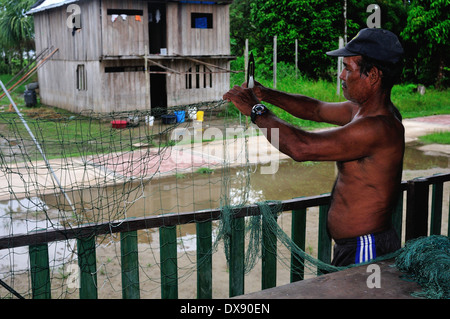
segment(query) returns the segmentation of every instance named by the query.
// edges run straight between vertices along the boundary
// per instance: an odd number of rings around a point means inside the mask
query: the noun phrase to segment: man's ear
[[[378,83],[378,82],[381,83],[382,73],[382,71],[378,69],[378,68],[374,66],[374,68],[373,66],[369,72],[368,77],[370,81],[371,85],[374,85]]]

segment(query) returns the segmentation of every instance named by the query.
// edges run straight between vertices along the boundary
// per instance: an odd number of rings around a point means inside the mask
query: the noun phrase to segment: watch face
[[[256,124],[255,121],[257,116],[266,113],[267,109],[264,104],[258,104],[254,106],[253,107],[251,113],[251,119],[254,124]]]
[[[264,105],[256,105],[255,108],[255,113],[257,113],[259,115],[263,114],[265,111],[266,110]]]

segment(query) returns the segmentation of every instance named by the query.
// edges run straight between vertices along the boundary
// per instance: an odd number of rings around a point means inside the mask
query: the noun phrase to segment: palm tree
[[[13,71],[10,64],[11,58],[16,57],[20,60],[21,66],[23,65],[24,55],[28,55],[29,51],[34,49],[34,28],[33,19],[31,16],[27,16],[26,13],[35,2],[34,0],[23,0],[19,1],[11,0],[0,0],[0,44],[3,52],[0,52],[4,60],[9,66],[9,73]]]

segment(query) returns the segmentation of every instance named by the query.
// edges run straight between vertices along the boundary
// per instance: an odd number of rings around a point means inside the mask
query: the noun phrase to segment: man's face
[[[368,89],[371,88],[367,85],[369,85],[368,77],[363,74],[360,74],[360,68],[357,62],[362,58],[359,56],[354,56],[350,57],[344,57],[343,61],[344,67],[342,72],[339,77],[343,81],[342,85],[344,96],[347,100],[357,103],[361,103],[367,99]]]

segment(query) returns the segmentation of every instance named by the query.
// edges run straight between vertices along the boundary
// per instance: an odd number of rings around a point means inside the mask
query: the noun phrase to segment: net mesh
[[[53,108],[26,108],[21,111],[23,119],[15,112],[0,112],[0,157],[1,179],[0,196],[2,236],[11,236],[43,230],[74,229],[80,226],[109,223],[113,228],[120,221],[144,217],[221,208],[221,218],[213,223],[213,242],[214,262],[214,274],[228,273],[229,245],[233,209],[255,202],[258,197],[250,187],[250,176],[257,166],[248,150],[249,138],[257,138],[261,133],[251,129],[246,121],[228,113],[228,104],[221,100],[200,104],[176,107],[166,110],[139,111],[102,114],[87,112],[76,114]],[[78,242],[74,239],[49,243],[48,250],[52,298],[79,298]],[[97,290],[99,298],[122,297],[122,255],[120,234],[112,232],[95,238]],[[157,298],[161,297],[161,258],[160,251],[165,248],[161,245],[158,229],[151,228],[138,231],[139,281],[140,297]],[[26,298],[32,298],[32,280],[29,246],[22,246],[0,250],[0,276],[3,282]],[[194,285],[197,265],[195,219],[193,223],[176,227],[177,241],[177,277],[181,297],[195,297],[196,292],[186,287]],[[255,272],[261,256],[262,217],[247,217],[242,230],[246,235],[245,273]],[[228,283],[218,284],[223,288],[216,288],[212,297],[224,297],[228,295]],[[11,291],[2,288],[1,297],[11,297]],[[203,121],[196,120],[200,115]]]
[[[314,249],[306,248],[307,252],[297,247],[289,235],[290,217],[283,216],[280,202],[259,201],[259,195],[250,187],[250,177],[257,167],[257,162],[249,152],[249,146],[261,135],[259,131],[251,129],[247,122],[229,112],[228,104],[222,100],[200,104],[176,107],[168,110],[139,111],[103,114],[84,112],[77,114],[52,108],[22,109],[22,119],[14,112],[0,112],[0,237],[10,237],[42,230],[71,229],[86,225],[108,224],[111,231],[95,237],[95,245],[84,250],[95,250],[96,287],[99,298],[121,298],[123,293],[123,270],[126,265],[123,248],[124,235],[111,230],[123,221],[144,217],[220,208],[220,219],[212,218],[213,254],[213,298],[228,297],[229,283],[230,239],[235,231],[245,232],[245,273],[249,279],[249,291],[260,290],[260,284],[251,287],[254,282],[260,282],[262,251],[276,253],[278,283],[288,283],[291,272],[291,255],[306,268],[298,272],[306,278],[342,269],[318,260]],[[51,298],[79,298],[79,266],[80,242],[74,239],[49,242],[48,247]],[[139,271],[139,290],[141,298],[161,298],[161,286],[167,284],[161,275],[162,267],[161,251],[166,248],[156,227],[137,231],[137,267]],[[196,227],[194,219],[192,223],[176,226],[176,277],[180,298],[195,298],[197,264],[207,260],[197,254]],[[32,274],[29,246],[0,249],[0,278],[5,287],[0,292],[1,298],[12,298],[15,292],[26,298],[32,298]],[[235,210],[254,203],[258,205],[261,215],[247,216],[243,224],[233,224]],[[433,297],[448,297],[448,287],[446,291],[439,290]]]

